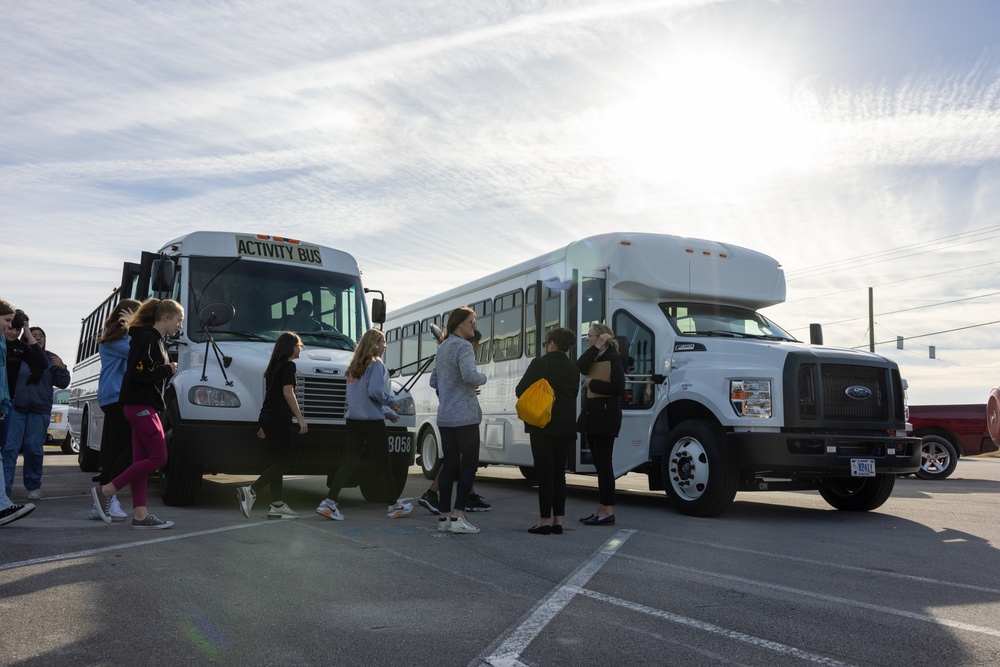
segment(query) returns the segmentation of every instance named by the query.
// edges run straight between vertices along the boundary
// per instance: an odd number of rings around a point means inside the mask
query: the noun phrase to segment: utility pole
[[[869,307],[869,344],[870,352],[874,353],[875,351],[874,318],[873,299],[873,287],[868,287]]]

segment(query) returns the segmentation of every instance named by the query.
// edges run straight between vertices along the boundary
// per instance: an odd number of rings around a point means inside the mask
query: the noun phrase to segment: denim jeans
[[[23,454],[23,482],[26,490],[31,491],[39,489],[41,485],[45,441],[50,414],[41,414],[12,409],[6,418],[8,431],[2,454],[4,471],[5,491],[9,498],[15,474],[18,455]]]

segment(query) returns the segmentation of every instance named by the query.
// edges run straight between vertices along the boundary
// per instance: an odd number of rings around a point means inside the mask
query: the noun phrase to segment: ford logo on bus
[[[860,401],[870,399],[873,395],[872,390],[866,387],[854,385],[849,387],[845,390],[845,394],[851,399]]]

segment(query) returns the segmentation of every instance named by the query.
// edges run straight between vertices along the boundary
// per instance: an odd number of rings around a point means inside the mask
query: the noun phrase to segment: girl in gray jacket
[[[440,493],[439,508],[441,512],[438,528],[441,532],[473,534],[480,531],[466,521],[464,509],[452,508],[452,496],[453,486],[457,480],[456,498],[463,499],[467,498],[473,485],[479,462],[480,435],[479,426],[482,416],[476,390],[487,381],[486,376],[478,371],[471,341],[475,337],[476,314],[470,307],[459,307],[449,314],[444,341],[439,346],[429,384],[437,390],[439,399],[437,422],[441,436],[443,456],[439,481]]]

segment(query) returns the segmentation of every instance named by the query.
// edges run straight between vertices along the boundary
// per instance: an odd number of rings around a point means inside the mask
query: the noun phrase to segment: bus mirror
[[[383,324],[386,319],[386,305],[383,299],[376,298],[372,300],[371,317],[373,323]]]
[[[235,309],[231,304],[222,302],[214,302],[206,305],[199,312],[199,319],[204,330],[209,329],[227,324],[232,320],[235,315]]]
[[[155,292],[172,292],[176,267],[174,261],[166,257],[162,257],[153,261],[151,266],[152,282],[152,290]]]
[[[814,345],[823,345],[823,338],[822,325],[819,323],[810,323],[810,343]]]

